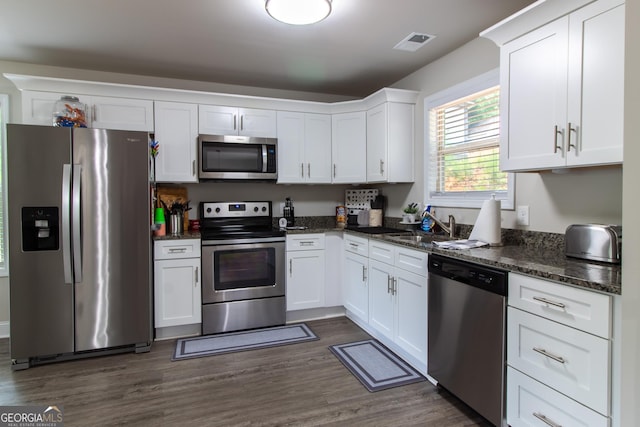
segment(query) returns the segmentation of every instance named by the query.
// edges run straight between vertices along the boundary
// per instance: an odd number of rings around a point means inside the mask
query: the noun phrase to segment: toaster
[[[565,256],[611,263],[621,263],[622,232],[622,227],[618,225],[586,224],[577,224],[568,226],[565,233]]]

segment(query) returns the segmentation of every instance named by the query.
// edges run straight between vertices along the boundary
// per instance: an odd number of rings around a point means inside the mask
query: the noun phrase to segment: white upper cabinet
[[[81,102],[87,104],[87,112],[88,126],[95,128],[142,131],[153,132],[154,128],[153,113],[153,102],[148,100],[112,97],[82,95],[63,93],[32,91],[22,91],[22,124],[52,125],[52,116],[55,104],[61,97],[66,95],[78,97]]]
[[[366,169],[367,137],[366,114],[365,110],[357,112],[343,113],[332,115],[332,183],[362,183],[366,182]]]
[[[501,169],[511,171],[536,170],[569,167],[614,164],[622,162],[622,145],[624,33],[624,3],[620,0],[600,0],[556,20],[503,45],[501,49],[501,139],[500,155]]]
[[[92,127],[97,128],[144,131],[154,132],[153,101],[133,99],[96,96],[91,96],[92,114]]]
[[[318,114],[278,111],[277,116],[278,154],[278,183],[331,183],[331,116],[326,114]]]
[[[625,22],[625,6],[621,0],[605,0],[585,7],[569,16],[569,75],[568,98],[568,121],[571,125],[570,134],[572,140],[567,139],[567,166],[623,163],[623,133]]]
[[[156,177],[156,182],[178,182],[185,183],[198,181],[197,172],[197,152],[198,124],[197,119],[198,113],[196,104],[169,102],[155,102],[155,139],[159,144],[159,153],[155,159]]]
[[[203,105],[199,105],[199,133],[211,135],[236,135],[254,137],[262,137],[275,138],[277,135],[276,116],[276,110],[271,110],[229,107],[225,106]]]
[[[413,182],[414,124],[414,105],[391,102],[385,102],[367,111],[366,123],[367,127],[366,168],[367,182]]]

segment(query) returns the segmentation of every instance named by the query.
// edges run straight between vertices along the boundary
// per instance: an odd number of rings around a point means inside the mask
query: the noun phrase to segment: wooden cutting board
[[[157,200],[156,207],[162,207],[160,200],[164,202],[169,208],[174,202],[185,203],[189,201],[187,189],[184,187],[169,185],[163,185],[157,184]],[[189,228],[189,211],[184,213],[183,228],[186,232]]]

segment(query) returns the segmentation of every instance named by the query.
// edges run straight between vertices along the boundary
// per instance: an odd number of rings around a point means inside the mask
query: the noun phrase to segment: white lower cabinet
[[[344,238],[344,286],[343,290],[344,306],[348,313],[354,316],[363,323],[367,324],[369,320],[369,304],[368,277],[369,271],[368,248],[368,239],[363,238],[345,233]]]
[[[155,327],[160,328],[201,323],[201,278],[200,239],[180,239],[178,240],[163,240],[154,242],[154,295]]]
[[[313,234],[287,235],[286,249],[286,291],[287,311],[324,307],[325,303],[325,254],[324,245],[325,237],[323,233]]]
[[[427,253],[388,243],[375,239],[366,239],[345,232],[344,239],[344,282],[343,286],[344,304],[348,316],[369,333],[421,372],[426,374],[427,352]]]
[[[507,421],[512,427],[538,425],[568,425],[609,426],[611,411],[611,296],[518,274],[510,273],[507,318]]]
[[[551,388],[508,366],[507,371],[507,403],[508,421],[511,426],[568,426],[605,427],[609,425],[608,418],[567,397]]]
[[[406,248],[374,240],[369,240],[369,326],[378,333],[387,338],[404,352],[426,366],[427,332],[427,279],[426,275],[427,253]],[[403,268],[403,261],[407,259],[421,260],[425,268],[425,274],[421,275]]]

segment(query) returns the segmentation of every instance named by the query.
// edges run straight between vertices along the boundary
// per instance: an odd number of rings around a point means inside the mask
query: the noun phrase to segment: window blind
[[[508,188],[508,174],[500,171],[499,164],[499,130],[500,126],[499,105],[499,86],[495,86],[429,109],[429,138],[430,142],[429,169],[430,196],[435,197],[454,194],[459,197],[471,196],[478,197],[483,193],[492,194],[505,193]]]

